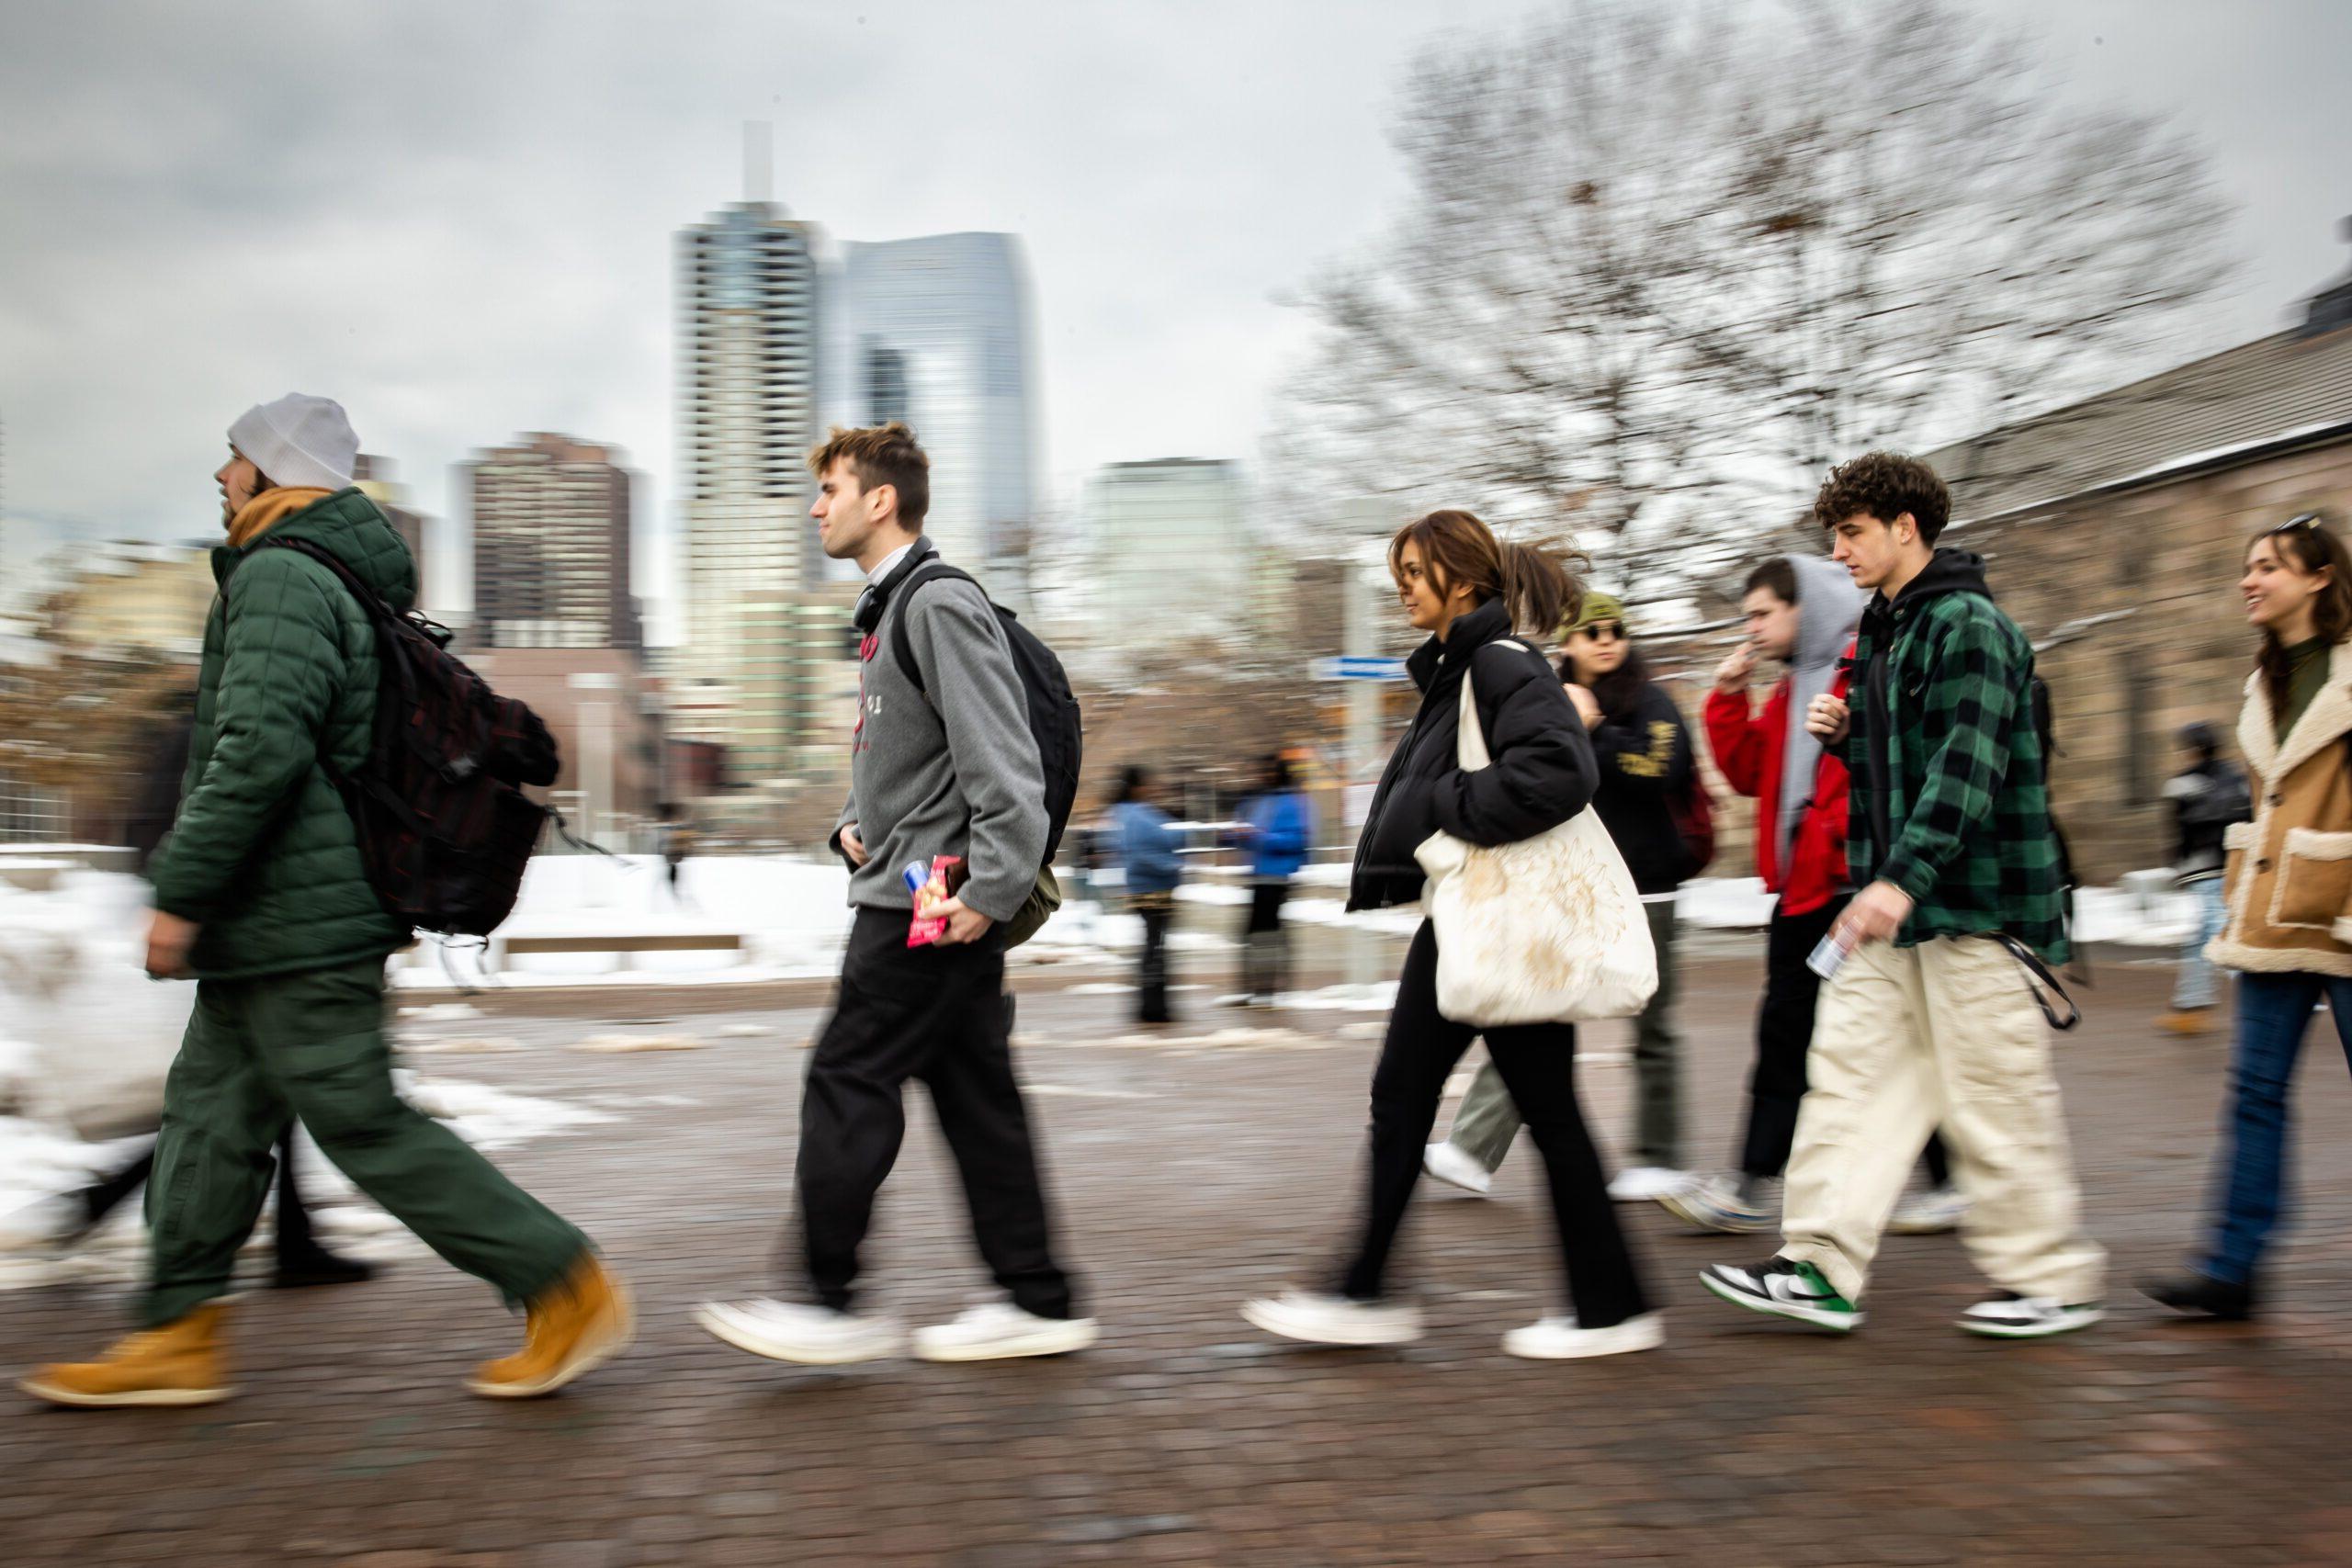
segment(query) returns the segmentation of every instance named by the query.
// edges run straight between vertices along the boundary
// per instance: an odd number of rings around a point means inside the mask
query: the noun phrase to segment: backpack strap
[[[371,618],[381,620],[395,618],[396,614],[386,601],[345,562],[332,552],[308,540],[269,537],[262,541],[263,547],[292,550],[323,565],[340,581]]]
[[[929,694],[911,649],[907,625],[907,611],[904,603],[892,624],[891,641],[894,659],[906,680],[929,701]],[[915,591],[928,582],[943,580],[956,580],[979,586],[969,574],[933,557],[926,561],[893,590],[893,596],[910,597]]]

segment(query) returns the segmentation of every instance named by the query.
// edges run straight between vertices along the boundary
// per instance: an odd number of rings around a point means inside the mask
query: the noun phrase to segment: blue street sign
[[[1312,666],[1313,678],[1319,681],[1372,681],[1393,682],[1406,680],[1405,660],[1374,656],[1341,656],[1316,660]]]

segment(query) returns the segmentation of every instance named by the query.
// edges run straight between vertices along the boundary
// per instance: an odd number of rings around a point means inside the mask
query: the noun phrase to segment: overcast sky
[[[776,197],[840,242],[980,228],[1023,234],[1035,276],[1049,491],[1062,498],[1097,464],[1173,454],[1250,457],[1304,325],[1278,299],[1324,260],[1360,248],[1395,212],[1404,186],[1383,128],[1388,99],[1412,51],[1448,30],[1504,25],[1538,8],[1522,0],[948,0],[944,3],[245,3],[242,0],[0,0],[0,514],[18,536],[202,536],[219,526],[210,480],[230,420],[250,404],[297,388],[344,400],[368,449],[391,456],[425,511],[450,514],[450,463],[528,428],[618,443],[650,480],[647,520],[667,536],[673,497],[671,235],[741,192],[741,122],[775,122]],[[2216,344],[2268,333],[2351,258],[2334,227],[2352,209],[2351,6],[2332,0],[1975,0],[1990,15],[2041,26],[2054,91],[2177,117],[2207,140],[2237,201],[2247,270],[2210,321]]]

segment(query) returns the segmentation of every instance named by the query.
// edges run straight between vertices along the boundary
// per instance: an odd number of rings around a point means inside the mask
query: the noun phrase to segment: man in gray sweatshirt
[[[937,554],[919,534],[929,496],[928,459],[903,423],[836,431],[809,458],[820,490],[812,510],[828,557],[855,559],[869,580],[857,611],[863,672],[852,747],[851,795],[831,844],[850,866],[854,918],[835,1009],[814,1050],[804,1090],[797,1172],[801,1243],[813,1304],[764,1299],[705,1304],[697,1316],[715,1336],[760,1356],[810,1364],[838,1364],[897,1354],[908,1337],[892,1321],[851,1310],[859,1254],[877,1193],[904,1137],[901,1091],[908,1077],[923,1078],[966,1190],[978,1248],[1011,1303],[994,1302],[913,1335],[914,1353],[939,1361],[1061,1354],[1091,1345],[1097,1325],[1074,1314],[1071,1281],[1057,1264],[1028,1119],[1010,1058],[1011,999],[1004,992],[1004,927],[1036,886],[1048,830],[1041,761],[1007,637],[982,591],[960,576],[911,581]],[[941,855],[962,856],[969,875],[956,895],[932,911],[947,922],[936,943],[908,945],[913,900],[901,872]],[[910,679],[891,652],[900,623],[922,684]]]

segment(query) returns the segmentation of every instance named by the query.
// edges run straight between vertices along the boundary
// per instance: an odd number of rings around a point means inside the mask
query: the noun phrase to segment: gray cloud
[[[184,536],[213,526],[209,479],[231,417],[294,386],[342,397],[370,449],[391,455],[428,511],[449,514],[447,464],[521,429],[556,428],[625,446],[666,516],[672,492],[670,243],[674,229],[739,195],[741,121],[775,121],[778,197],[845,240],[983,227],[1023,233],[1036,276],[1050,469],[1057,494],[1097,463],[1164,454],[1250,455],[1304,331],[1278,293],[1378,230],[1400,191],[1382,125],[1388,92],[1409,52],[1442,28],[1504,24],[1528,8],[1519,0],[1428,3],[772,4],[35,4],[16,0],[0,62],[0,417],[6,423],[6,510],[104,533]],[[2352,16],[2324,3],[2236,7],[2222,36],[2208,9],[2084,1],[2046,24],[2061,90],[2177,110],[2211,139],[2245,207],[2249,277],[2215,328],[2243,337],[2275,326],[2288,299],[2341,267],[2330,223],[2351,208],[2335,91],[2352,58]],[[1996,14],[2043,17],[2030,0],[1983,0]]]

